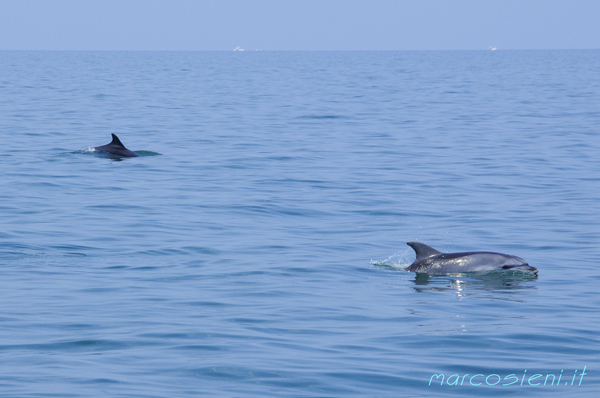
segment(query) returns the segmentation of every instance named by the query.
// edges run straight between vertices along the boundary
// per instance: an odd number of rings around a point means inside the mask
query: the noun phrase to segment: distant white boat
[[[244,51],[244,49],[239,46],[238,46],[234,48],[233,51]]]
[[[490,49],[488,50],[495,51],[498,49],[498,48],[494,46],[492,46],[488,48]]]

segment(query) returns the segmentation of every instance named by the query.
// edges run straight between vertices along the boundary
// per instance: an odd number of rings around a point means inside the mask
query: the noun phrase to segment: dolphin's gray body
[[[112,140],[109,144],[101,146],[95,147],[94,150],[97,151],[102,152],[121,157],[138,157],[138,154],[126,148],[115,134],[112,134]]]
[[[500,271],[505,270],[538,273],[537,269],[528,265],[526,261],[518,257],[499,253],[485,252],[443,253],[427,245],[417,242],[408,242],[407,244],[415,250],[416,255],[416,259],[406,270],[412,272],[434,274],[442,274],[472,272],[479,272]]]

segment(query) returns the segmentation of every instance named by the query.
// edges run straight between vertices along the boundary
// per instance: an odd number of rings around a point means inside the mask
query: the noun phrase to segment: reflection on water
[[[415,273],[414,286],[416,292],[435,291],[446,291],[453,290],[459,292],[464,292],[467,290],[492,291],[504,291],[528,289],[535,289],[536,286],[526,282],[537,281],[537,274],[518,272],[491,272],[487,273],[468,273],[444,275],[434,275],[422,273]]]

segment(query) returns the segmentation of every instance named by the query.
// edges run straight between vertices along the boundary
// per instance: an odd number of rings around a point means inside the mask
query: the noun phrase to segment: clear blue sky
[[[504,49],[600,49],[600,0],[594,0],[74,0],[0,0],[0,50],[230,50],[237,46],[252,50],[428,50],[483,49],[494,46]]]

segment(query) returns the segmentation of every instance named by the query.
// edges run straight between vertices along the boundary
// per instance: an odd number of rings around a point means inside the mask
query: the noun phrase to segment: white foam
[[[396,270],[404,270],[412,263],[406,259],[407,252],[405,251],[401,253],[396,253],[384,260],[371,260],[369,264],[382,268]]]

